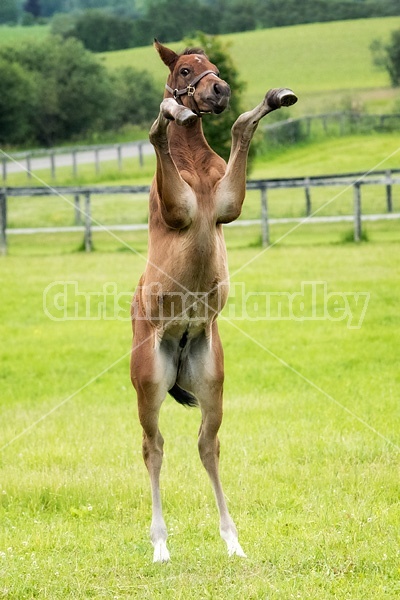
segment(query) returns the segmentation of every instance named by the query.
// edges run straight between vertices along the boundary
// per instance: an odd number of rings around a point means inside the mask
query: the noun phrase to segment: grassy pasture
[[[287,86],[298,92],[301,101],[292,109],[296,115],[314,112],[330,112],[340,109],[349,98],[369,105],[373,110],[382,111],[390,109],[399,93],[390,89],[388,77],[385,71],[379,71],[373,66],[369,46],[373,39],[380,38],[387,41],[391,31],[400,26],[400,17],[383,18],[302,25],[231,34],[221,37],[231,44],[230,51],[242,79],[247,85],[244,95],[244,107],[247,109],[260,102],[269,88]],[[102,54],[106,65],[112,67],[127,65],[149,69],[161,88],[165,82],[166,70],[153,48],[145,47]],[[170,45],[176,50],[182,50],[182,43]]]
[[[221,435],[221,475],[247,560],[229,560],[218,534],[216,510],[210,487],[196,452],[199,411],[185,411],[168,397],[162,409],[161,427],[166,441],[162,488],[172,562],[162,566],[151,565],[149,483],[140,452],[141,434],[128,375],[130,325],[127,316],[128,300],[144,267],[147,241],[145,231],[112,236],[105,233],[94,234],[95,254],[78,253],[82,234],[10,236],[10,255],[1,260],[0,349],[0,598],[18,600],[80,598],[163,599],[350,599],[371,598],[392,600],[400,594],[399,505],[398,469],[399,451],[398,289],[400,240],[398,222],[366,224],[369,243],[348,243],[351,224],[271,226],[272,248],[261,252],[259,227],[226,229],[232,285],[231,300],[220,321],[226,361],[225,414]],[[369,169],[384,161],[382,168],[398,167],[398,139],[391,135],[331,140],[285,151],[256,164],[252,177],[307,175]],[[232,310],[244,305],[240,292],[301,292],[302,281],[326,282],[328,292],[370,292],[369,303],[360,329],[350,329],[348,320],[256,320],[256,307],[250,301],[248,319],[232,319]],[[75,282],[80,292],[102,292],[108,282],[121,294],[119,318],[53,321],[44,312],[45,289],[56,281]],[[9,224],[13,227],[73,224],[73,208],[59,198],[9,198]],[[110,199],[93,197],[93,217],[103,223],[145,222],[148,199],[116,196]],[[78,183],[148,183],[155,166],[149,161],[141,172],[128,163],[122,175],[108,165],[97,179],[86,166]],[[352,213],[352,193],[335,190],[312,190],[313,209],[328,203],[321,214]],[[269,194],[270,216],[303,216],[305,202],[301,190]],[[363,187],[364,212],[385,211],[384,190]],[[246,200],[242,218],[259,217],[259,193],[251,193]],[[77,183],[62,169],[56,184]],[[347,30],[349,47],[365,39]],[[275,41],[284,54],[284,29],[279,29]],[[400,192],[394,187],[394,210],[400,211]],[[354,315],[360,317],[360,305],[353,304]],[[391,19],[384,19],[386,29],[392,29]],[[26,184],[19,175],[12,184]],[[321,308],[326,301],[319,295],[317,305]],[[70,310],[77,299],[68,297]],[[55,298],[49,293],[45,307]]]
[[[0,44],[9,45],[18,45],[22,43],[33,41],[46,37],[50,32],[50,27],[46,25],[17,26],[0,25]]]
[[[10,197],[8,203],[8,222],[10,228],[49,227],[65,227],[75,225],[73,201],[72,197],[61,198],[57,196],[45,197]],[[95,224],[109,225],[122,224],[147,224],[148,206],[148,198],[146,194],[130,195],[115,195],[110,196],[92,195],[91,212]],[[311,188],[312,210],[319,216],[353,215],[353,189],[342,187]],[[271,190],[268,196],[270,218],[301,217],[306,216],[306,207],[304,189],[293,189]],[[387,212],[385,186],[362,186],[362,214],[378,214]],[[248,191],[240,219],[261,219],[260,191]],[[400,212],[400,190],[397,185],[392,191],[393,212]],[[13,248],[15,237],[10,236],[10,253],[14,252]],[[28,243],[26,251],[30,251],[32,246]],[[80,206],[84,210],[83,199]]]
[[[246,292],[300,292],[303,281],[326,281],[328,292],[370,292],[370,301],[360,329],[350,329],[347,321],[265,321],[233,319],[229,310],[219,323],[226,354],[225,418],[221,434],[221,470],[232,514],[236,520],[248,560],[229,560],[219,537],[213,496],[197,455],[196,444],[199,412],[184,410],[168,398],[163,406],[161,426],[167,443],[162,486],[172,563],[153,567],[148,532],[150,516],[150,493],[140,451],[141,436],[128,375],[130,324],[126,319],[127,304],[121,301],[120,319],[51,321],[43,311],[43,296],[45,288],[54,281],[76,281],[80,292],[100,292],[109,281],[128,299],[145,264],[146,235],[133,233],[123,238],[140,254],[134,254],[104,234],[97,235],[98,251],[91,256],[71,251],[79,240],[68,234],[62,243],[50,236],[15,239],[12,254],[1,262],[1,279],[5,293],[0,307],[2,335],[0,370],[2,382],[0,432],[1,447],[30,427],[26,433],[0,451],[0,597],[16,599],[110,598],[260,598],[355,599],[373,596],[379,599],[395,599],[400,591],[398,464],[400,445],[399,428],[397,336],[399,326],[397,298],[399,239],[396,224],[376,224],[369,226],[371,244],[338,244],[348,225],[300,227],[267,252],[251,246],[259,232],[226,229],[232,279],[231,309],[244,303],[236,286],[244,283]],[[274,240],[290,229],[273,228]]]

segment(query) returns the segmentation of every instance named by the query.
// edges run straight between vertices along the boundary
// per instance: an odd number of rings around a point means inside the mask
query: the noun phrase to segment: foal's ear
[[[164,46],[156,39],[154,39],[154,46],[158,52],[163,62],[169,67],[172,72],[179,57],[174,51]]]

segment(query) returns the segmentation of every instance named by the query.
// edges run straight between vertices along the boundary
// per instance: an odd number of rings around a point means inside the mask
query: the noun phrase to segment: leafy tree
[[[39,17],[41,14],[41,9],[40,0],[26,0],[26,1],[23,6],[23,10],[27,13],[30,13],[35,19]]]
[[[386,46],[387,58],[387,62],[386,67],[389,73],[390,78],[393,86],[400,86],[400,28],[399,30],[393,31],[391,35],[391,42]]]
[[[230,10],[224,10],[221,18],[220,27],[220,32],[235,32],[253,30],[257,28],[256,6],[253,0],[235,0],[235,2],[231,5]]]
[[[86,48],[94,52],[99,52],[116,50],[126,48],[133,46],[133,20],[107,13],[96,9],[92,9],[76,16],[66,15],[54,17],[52,24],[52,33],[61,35],[66,38],[69,37],[74,37],[80,40]]]
[[[34,128],[33,121],[37,96],[37,89],[34,78],[31,74],[27,73],[20,65],[8,61],[0,56],[0,80],[2,83],[2,92],[0,95],[0,144],[10,144],[19,143],[22,141],[31,141],[34,137]]]
[[[16,23],[18,19],[18,6],[16,0],[1,0],[0,5],[0,24],[7,23]]]
[[[198,0],[168,0],[150,0],[147,11],[145,15],[145,21],[151,24],[151,28],[152,38],[156,38],[164,41],[180,41],[184,35],[192,36],[199,30],[209,33],[218,33],[219,29],[219,20],[216,12],[213,7],[205,5]]]
[[[33,121],[36,140],[41,144],[50,145],[97,127],[101,122],[111,103],[112,88],[110,79],[104,66],[97,62],[78,40],[72,39],[62,42],[61,38],[51,37],[42,41],[22,45],[18,47],[0,47],[0,57],[11,63],[17,63],[36,83],[35,107]],[[25,116],[21,109],[21,118]]]
[[[160,100],[159,93],[150,75],[132,68],[118,69],[110,73],[78,40],[71,38],[64,41],[59,37],[52,36],[47,39],[29,43],[19,46],[0,46],[0,79],[2,86],[0,97],[0,143],[16,144],[36,142],[42,145],[51,145],[83,135],[108,128],[118,128],[127,123],[148,124],[157,112]]]
[[[76,20],[76,15],[71,13],[58,13],[53,16],[51,23],[51,32],[53,35],[60,36],[63,38],[74,37],[74,32]]]
[[[393,87],[400,86],[400,29],[391,32],[390,42],[384,45],[381,40],[375,40],[371,43],[370,48],[373,57],[373,61],[379,68],[386,69],[389,75]]]
[[[110,120],[109,127],[118,128],[128,123],[139,124],[150,123],[158,111],[160,102],[159,91],[150,75],[145,71],[139,71],[131,67],[123,67],[115,70],[112,75],[112,80],[114,101],[110,110]]]
[[[97,52],[109,51],[127,48],[133,45],[133,29],[132,20],[112,14],[108,14],[98,10],[88,10],[77,18],[75,26],[74,35],[83,42],[84,46],[90,50]]]

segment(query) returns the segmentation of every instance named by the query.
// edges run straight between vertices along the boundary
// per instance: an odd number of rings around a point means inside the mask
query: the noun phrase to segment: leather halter
[[[189,85],[185,88],[180,90],[176,89],[172,89],[167,83],[165,87],[173,96],[176,99],[186,94],[189,96],[194,96],[195,91],[195,87],[199,82],[202,78],[209,74],[213,74],[219,79],[218,74],[211,70],[207,70],[202,73],[193,79]]]

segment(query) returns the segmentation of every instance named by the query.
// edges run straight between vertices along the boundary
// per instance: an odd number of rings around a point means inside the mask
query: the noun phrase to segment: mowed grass
[[[124,239],[136,252],[100,233],[97,237],[98,252],[88,255],[71,251],[78,241],[74,236],[15,238],[9,256],[2,259],[1,347],[0,492],[0,596],[13,599],[116,598],[224,599],[351,598],[395,599],[400,591],[398,463],[400,452],[398,386],[398,290],[400,242],[395,224],[370,224],[370,243],[357,245],[339,242],[349,226],[338,224],[272,230],[275,240],[285,232],[288,236],[267,252],[252,246],[259,231],[226,229],[231,275],[231,301],[219,322],[226,362],[225,413],[221,436],[221,475],[247,560],[229,559],[218,533],[217,514],[209,483],[197,456],[196,436],[200,418],[198,410],[185,410],[168,397],[162,408],[161,427],[166,441],[162,488],[172,561],[167,565],[153,565],[148,530],[150,523],[150,496],[147,474],[141,458],[141,434],[128,373],[131,332],[127,315],[130,295],[145,264],[146,234],[130,234]],[[329,301],[331,320],[257,320],[258,305],[246,294],[271,292],[296,293],[306,281],[326,282],[327,293],[369,292],[370,299],[360,328],[350,328],[349,318],[338,320],[334,296]],[[105,284],[114,284],[114,293],[108,298],[106,318],[89,320],[50,320],[43,308],[59,318],[63,310],[62,287],[45,289],[56,281],[77,282],[69,291],[67,317],[73,315],[75,303],[84,310],[83,301],[72,292],[103,292]],[[352,301],[354,319],[362,317],[362,305]],[[315,303],[320,311],[327,300],[319,293]],[[118,319],[113,318],[115,292],[118,296]],[[96,316],[99,299],[93,299],[90,315]],[[245,303],[248,317],[239,311]],[[303,313],[297,300],[297,317]]]
[[[302,100],[292,109],[296,115],[315,112],[325,113],[343,109],[343,104],[352,100],[361,103],[367,103],[374,111],[390,110],[399,95],[391,89],[387,73],[376,68],[373,64],[369,46],[376,37],[388,42],[391,31],[400,27],[400,17],[383,18],[312,24],[260,30],[221,36],[222,40],[229,43],[229,50],[241,78],[247,84],[243,96],[243,105],[246,111],[259,103],[263,98],[267,90],[273,87],[291,87]],[[139,68],[145,67],[151,72],[161,89],[165,82],[167,71],[152,46],[107,53],[101,55],[106,65],[114,68],[129,65]],[[183,49],[183,43],[169,44],[176,52]]]

